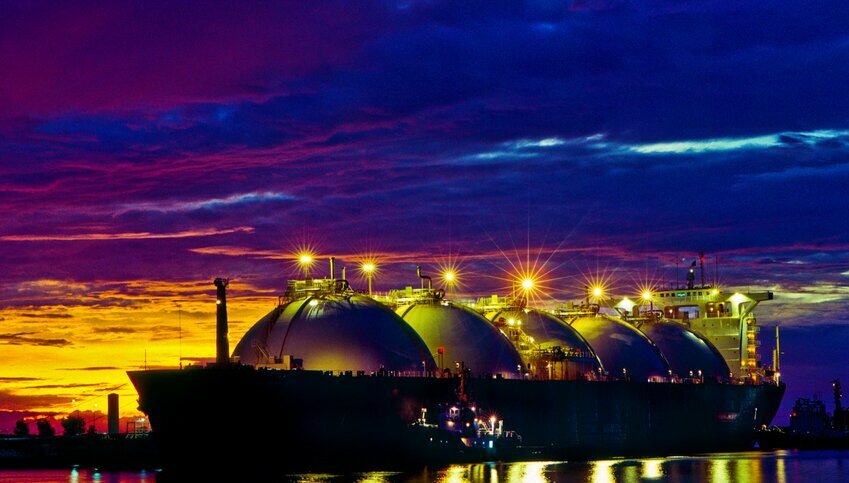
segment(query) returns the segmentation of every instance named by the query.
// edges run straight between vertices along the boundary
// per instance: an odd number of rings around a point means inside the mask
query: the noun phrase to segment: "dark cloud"
[[[58,370],[73,371],[99,371],[116,370],[120,370],[123,368],[112,366],[92,366],[88,367],[66,368],[61,368]]]
[[[17,411],[28,410],[34,407],[48,407],[70,403],[71,397],[47,394],[41,395],[33,395],[29,394],[25,395],[16,393],[8,390],[0,389],[0,412],[5,411]]]
[[[30,318],[53,319],[69,319],[74,317],[70,314],[54,313],[22,313],[18,316]]]
[[[283,79],[304,74],[345,59],[363,40],[366,32],[382,20],[377,4],[364,3],[354,8],[342,5],[255,4],[253,8],[209,8],[202,2],[189,2],[177,8],[166,3],[154,4],[141,8],[128,4],[114,4],[95,13],[83,5],[70,3],[57,10],[34,4],[17,4],[8,8],[0,26],[5,33],[3,46],[4,67],[16,66],[16,75],[3,81],[1,92],[13,93],[6,100],[9,115],[69,109],[86,110],[102,108],[125,109],[140,106],[171,106],[175,102],[216,98],[261,98]],[[5,39],[30,38],[35,40],[19,46]],[[25,18],[39,18],[39,22],[24,22]],[[62,86],[61,92],[51,92],[54,86]],[[217,53],[214,60],[208,56],[211,51]],[[69,64],[59,63],[57,59],[65,59]],[[55,74],[46,77],[45,69]],[[337,15],[341,7],[346,15]],[[179,120],[165,120],[178,125]]]
[[[130,327],[111,326],[109,327],[96,327],[92,328],[92,332],[97,333],[125,334],[131,334],[137,332],[137,329]]]
[[[73,344],[72,342],[66,339],[60,338],[52,338],[32,337],[36,332],[18,332],[20,333],[0,334],[0,344],[21,345],[30,345],[52,347],[65,347]]]
[[[150,341],[174,340],[180,337],[187,337],[192,333],[178,326],[158,325],[146,328],[150,333]]]
[[[106,385],[103,383],[69,383],[67,384],[49,384],[41,385],[27,386],[27,389],[62,389],[83,388],[87,388],[100,387]]]

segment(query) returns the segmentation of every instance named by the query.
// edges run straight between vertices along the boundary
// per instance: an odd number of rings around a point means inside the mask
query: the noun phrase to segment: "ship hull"
[[[318,372],[257,370],[250,367],[237,367],[129,372],[129,376],[140,395],[140,409],[146,413],[169,466],[193,465],[186,455],[202,455],[203,461],[239,461],[248,456],[253,462],[270,462],[276,467],[391,466],[473,459],[590,459],[621,456],[652,456],[746,449],[752,446],[756,429],[771,422],[782,398],[785,386],[755,385],[467,379],[467,390],[478,406],[504,420],[506,428],[522,435],[522,446],[501,452],[480,454],[435,447],[409,429],[422,410],[454,399],[459,379],[444,378],[375,376],[333,376]]]

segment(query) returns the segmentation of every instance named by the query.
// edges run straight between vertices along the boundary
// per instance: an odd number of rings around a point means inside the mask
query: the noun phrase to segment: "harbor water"
[[[414,472],[373,472],[338,474],[319,473],[278,475],[267,481],[312,482],[354,481],[361,482],[443,482],[447,483],[473,481],[492,482],[581,482],[592,483],[657,481],[662,482],[685,482],[698,481],[746,483],[767,482],[849,482],[849,451],[775,451],[769,452],[721,453],[711,455],[644,459],[620,459],[585,462],[531,462],[467,464],[425,469]],[[182,480],[185,475],[175,478],[166,471],[114,472],[82,468],[61,470],[0,470],[0,483],[23,482],[41,483],[56,482],[81,483],[97,482],[110,483],[158,483]],[[230,479],[239,482],[238,474]]]

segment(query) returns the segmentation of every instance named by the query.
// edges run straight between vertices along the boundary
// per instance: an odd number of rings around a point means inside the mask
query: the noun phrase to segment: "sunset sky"
[[[759,307],[759,324],[784,327],[784,368],[788,390],[778,422],[784,424],[793,399],[820,391],[831,408],[829,380],[840,376],[849,385],[849,45],[849,2],[634,2],[596,0],[514,3],[485,1],[275,2],[0,2],[0,432],[9,431],[19,416],[104,408],[109,390],[121,393],[123,413],[134,414],[136,397],[124,370],[168,366],[214,356],[214,277],[230,277],[231,347],[251,324],[273,307],[287,279],[297,273],[292,254],[306,244],[322,256],[337,256],[359,289],[366,285],[352,273],[366,253],[379,258],[378,291],[414,283],[417,263],[435,273],[440,263],[460,263],[464,296],[506,293],[511,265],[537,262],[548,279],[540,305],[579,297],[585,278],[603,274],[619,294],[632,295],[646,282],[665,287],[676,280],[676,264],[689,264],[699,251],[707,252],[708,280],[729,288],[775,291],[776,299]],[[771,332],[764,330],[764,361],[770,362]]]

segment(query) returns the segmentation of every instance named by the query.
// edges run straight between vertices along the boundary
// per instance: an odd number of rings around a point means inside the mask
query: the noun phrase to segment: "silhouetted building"
[[[819,400],[812,400],[805,398],[798,398],[793,408],[790,419],[790,427],[792,433],[816,436],[821,435],[830,428],[830,420],[823,402]]]
[[[119,434],[119,396],[115,393],[110,393],[108,396],[108,435],[115,435]]]

